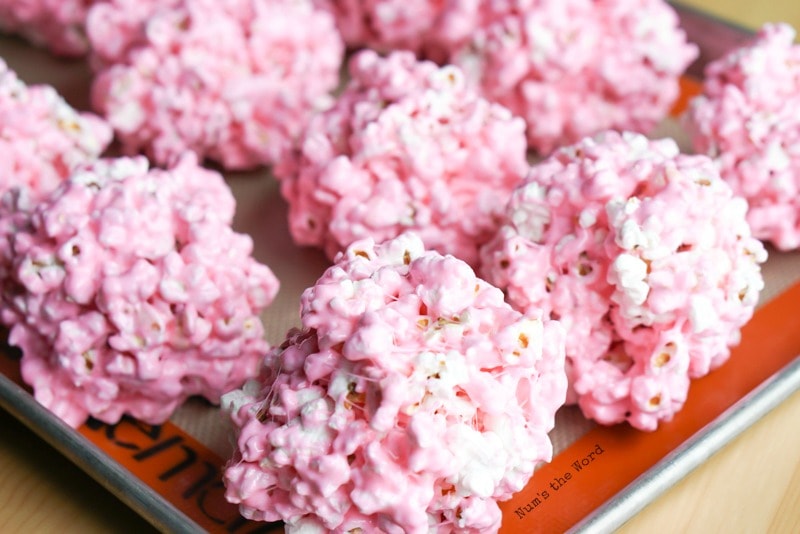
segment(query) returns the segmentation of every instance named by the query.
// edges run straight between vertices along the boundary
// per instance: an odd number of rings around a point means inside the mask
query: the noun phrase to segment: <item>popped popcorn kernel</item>
[[[274,164],[290,150],[311,115],[332,105],[332,91],[337,87],[344,48],[331,15],[313,8],[310,0],[180,0],[158,1],[111,0],[92,7],[87,20],[87,31],[92,44],[92,62],[98,72],[92,87],[92,105],[110,122],[128,155],[142,152],[159,165],[169,165],[187,149],[232,171]]]
[[[410,52],[395,52],[383,59],[371,50],[357,53],[349,63],[350,81],[333,108],[313,118],[300,143],[297,158],[283,162],[275,171],[281,180],[281,190],[289,205],[290,230],[297,244],[322,247],[330,258],[357,240],[369,237],[381,242],[409,230],[419,234],[427,248],[454,255],[474,265],[478,248],[494,231],[507,196],[522,179],[527,169],[524,124],[499,105],[491,104],[466,87],[462,71],[452,66],[440,67],[428,61],[417,61]]]
[[[61,97],[53,87],[46,85],[26,85],[0,58],[0,193],[15,187],[25,188],[27,197],[31,203],[54,190],[77,165],[96,160],[111,142],[112,132],[109,126],[96,115],[75,110]]]
[[[566,352],[570,378],[569,401],[578,403],[585,415],[605,425],[626,421],[638,429],[653,430],[660,421],[668,421],[683,406],[691,379],[701,377],[728,360],[730,346],[738,342],[740,327],[750,319],[764,283],[759,269],[767,255],[761,243],[752,236],[745,217],[746,205],[718,175],[713,162],[705,156],[682,156],[673,140],[648,140],[640,134],[607,132],[559,150],[532,168],[525,182],[514,191],[507,207],[506,222],[481,252],[483,277],[505,291],[509,302],[520,311],[534,309],[560,321],[568,333]],[[590,225],[581,213],[591,213]]]
[[[665,117],[679,94],[679,77],[698,54],[697,48],[688,42],[672,7],[662,0],[619,0],[600,2],[589,0],[492,0],[483,3],[478,25],[469,39],[452,53],[449,61],[463,68],[470,83],[478,87],[485,98],[503,105],[525,120],[529,145],[545,156],[557,147],[576,142],[582,138],[608,129],[631,130],[646,133]]]
[[[10,328],[9,343],[22,349],[21,372],[37,400],[75,428],[91,416],[113,425],[125,414],[152,424],[162,423],[188,396],[201,395],[216,403],[221,395],[256,375],[261,360],[268,349],[259,315],[274,297],[279,284],[270,269],[252,259],[252,239],[231,229],[235,200],[220,174],[200,167],[189,154],[168,170],[150,170],[144,157],[101,160],[81,166],[53,192],[32,207],[20,201],[19,189],[8,192],[0,205],[0,227],[4,229],[0,247],[4,269],[0,278],[2,322]]]
[[[736,193],[744,197],[749,205],[747,219],[755,237],[770,242],[783,251],[800,248],[800,46],[794,43],[796,31],[787,24],[767,24],[762,27],[751,42],[712,62],[706,67],[702,94],[693,99],[683,119],[694,149],[713,158],[723,179],[727,181]]]
[[[314,0],[315,5],[331,13],[346,44],[353,49],[365,47],[386,53],[401,50],[408,50],[420,56],[439,61],[446,59],[453,50],[465,42],[477,26],[479,20],[480,2],[472,0],[346,0]]]
[[[496,501],[507,499],[526,485],[537,463],[551,459],[552,447],[547,432],[553,428],[555,411],[565,400],[567,381],[564,371],[564,333],[559,324],[533,313],[523,315],[504,303],[501,291],[479,279],[462,260],[425,250],[420,237],[407,233],[377,246],[371,239],[353,243],[301,298],[302,329],[291,331],[283,345],[268,355],[260,380],[224,397],[237,429],[237,450],[225,469],[226,496],[248,519],[285,521],[288,532],[483,532],[497,532],[501,517]]]

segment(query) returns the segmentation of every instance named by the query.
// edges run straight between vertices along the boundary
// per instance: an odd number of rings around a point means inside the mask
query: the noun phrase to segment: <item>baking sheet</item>
[[[799,289],[786,290],[800,279],[800,253],[778,253],[772,250],[764,271],[767,284],[761,303],[772,302],[758,311],[753,323],[767,325],[744,334],[742,350],[737,349],[727,365],[706,378],[724,381],[722,373],[745,374],[750,339],[763,335],[763,328],[792,333],[775,352],[763,377],[750,376],[751,381],[727,389],[729,397],[708,408],[707,397],[697,395],[693,384],[687,408],[676,417],[676,430],[667,425],[657,433],[640,434],[627,427],[599,428],[583,418],[575,407],[560,410],[552,437],[557,455],[553,463],[540,469],[527,489],[504,505],[504,532],[560,531],[575,525],[577,530],[608,531],[620,524],[753,421],[798,388],[800,363],[794,357],[800,349],[800,326],[787,325],[786,307],[797,309]],[[37,404],[20,384],[14,350],[6,349],[0,359],[0,405],[22,421],[161,530],[179,532],[209,531],[234,532],[267,532],[280,527],[246,522],[222,499],[221,466],[232,450],[227,419],[205,401],[191,400],[166,425],[145,425],[128,419],[113,427],[92,421],[75,432]],[[283,284],[276,300],[264,314],[267,339],[279,344],[288,328],[298,324],[298,295],[322,273],[329,263],[318,250],[297,248],[290,240],[286,222],[286,208],[268,171],[226,175],[238,203],[234,227],[255,237],[255,258],[271,266]],[[59,61],[15,38],[0,38],[0,54],[26,83],[52,83],[76,108],[87,109],[90,72],[83,61]],[[693,41],[702,46],[701,60],[692,67],[696,74],[704,62],[748,38],[746,31],[716,22],[699,12],[680,8],[683,24]],[[540,485],[549,483],[549,476],[579,460],[586,445],[603,449],[603,460],[615,474],[613,484],[599,487],[594,484],[595,465],[577,475],[553,497],[533,507]],[[648,438],[662,441],[661,449],[644,446],[650,455],[623,477],[610,459],[614,454],[629,457],[636,444]],[[667,120],[652,136],[671,136],[683,140],[676,120]],[[581,485],[591,489],[590,499],[579,492]]]

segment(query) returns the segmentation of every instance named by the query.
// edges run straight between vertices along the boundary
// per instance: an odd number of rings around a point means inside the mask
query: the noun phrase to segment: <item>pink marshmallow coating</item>
[[[53,87],[45,85],[26,85],[0,58],[0,193],[14,187],[25,187],[30,198],[34,200],[49,193],[65,180],[73,168],[81,164],[95,160],[107,147],[111,141],[112,131],[104,121],[93,114],[77,112],[57,92]]]
[[[153,30],[149,28],[149,24],[156,24],[155,31],[159,31],[158,22],[149,23],[149,19],[157,17],[159,12],[178,9],[185,4],[182,0],[103,0],[100,4],[92,8],[87,15],[86,30],[92,46],[89,60],[94,71],[100,71],[118,63],[125,63],[133,50],[147,43]]]
[[[349,65],[350,81],[333,108],[311,119],[295,159],[276,168],[282,180],[281,191],[288,202],[290,230],[297,244],[321,246],[331,258],[357,240],[370,237],[380,242],[410,230],[420,235],[427,248],[454,255],[472,264],[477,260],[478,249],[496,230],[498,218],[512,189],[521,182],[527,169],[524,123],[499,105],[489,103],[465,86],[462,72],[453,66],[439,68],[430,61],[418,62],[410,52],[396,52],[383,59],[372,51],[363,51],[354,56]]]
[[[252,382],[222,398],[238,428],[238,449],[225,471],[226,495],[249,519],[287,521],[287,532],[492,532],[499,528],[500,512],[496,502],[525,487],[537,463],[551,459],[552,447],[547,432],[553,428],[555,411],[565,400],[567,382],[564,370],[564,334],[558,322],[520,314],[507,305],[498,289],[477,278],[471,268],[459,259],[424,250],[421,239],[408,233],[376,246],[371,239],[354,243],[302,297],[302,330],[293,330],[281,348],[268,355],[261,383]]]
[[[0,241],[4,269],[2,273],[3,322],[10,327],[9,343],[22,349],[21,371],[24,381],[33,387],[35,398],[71,426],[78,426],[90,416],[115,424],[124,413],[151,424],[165,421],[179,404],[192,395],[201,395],[216,403],[221,395],[254,376],[268,348],[259,315],[275,296],[278,284],[270,269],[251,258],[252,242],[249,236],[235,233],[230,227],[235,207],[233,196],[219,173],[201,168],[190,154],[170,170],[149,170],[145,158],[103,160],[81,167],[51,195],[31,208],[17,189],[5,194],[0,211],[0,227],[7,238]]]
[[[794,44],[795,30],[784,24],[763,26],[752,42],[709,64],[706,68],[702,94],[692,100],[684,121],[695,151],[714,157],[722,176],[738,195],[745,197],[749,204],[748,219],[755,237],[772,242],[779,249],[787,250],[800,248],[800,45]]]
[[[600,2],[589,0],[490,0],[484,3],[479,27],[469,41],[453,55],[451,61],[464,69],[468,77],[489,100],[501,103],[526,121],[529,144],[542,154],[548,154],[558,146],[575,142],[586,136],[608,129],[620,129],[647,132],[666,116],[679,93],[679,77],[697,55],[696,47],[688,43],[673,9],[664,0],[616,0]]]
[[[368,47],[384,53],[399,50],[408,50],[436,61],[446,59],[452,51],[467,40],[477,26],[480,2],[476,0],[313,0],[316,5],[332,14],[346,44],[352,48]]]
[[[487,280],[505,290],[509,302],[519,310],[540,309],[561,321],[567,332],[567,366],[571,384],[570,401],[577,401],[585,415],[607,425],[627,420],[632,426],[645,430],[655,429],[660,421],[670,420],[683,405],[691,378],[699,378],[725,362],[739,338],[739,328],[751,317],[763,283],[759,264],[767,259],[762,243],[753,237],[745,220],[746,204],[722,179],[708,157],[680,155],[677,145],[670,139],[650,141],[640,134],[609,132],[558,150],[531,170],[526,182],[513,193],[507,209],[507,221],[493,241],[482,249],[482,271]]]
[[[92,87],[93,106],[109,120],[128,155],[143,151],[158,165],[170,164],[187,149],[232,171],[274,163],[292,146],[312,114],[331,105],[333,91],[337,86],[344,47],[330,14],[314,10],[309,0],[176,0],[142,3],[137,0],[115,0],[93,7],[86,25],[94,51],[93,63],[100,69]]]
[[[78,57],[88,53],[89,44],[85,31],[85,22],[88,11],[92,5],[105,0],[0,0],[0,30],[5,32],[19,34],[38,46],[44,47],[54,54],[67,57]]]

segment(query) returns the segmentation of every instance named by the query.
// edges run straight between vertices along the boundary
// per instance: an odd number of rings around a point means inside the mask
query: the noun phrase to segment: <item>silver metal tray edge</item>
[[[615,530],[759,419],[800,389],[800,355],[702,429],[574,527],[571,532],[605,533]],[[28,392],[0,373],[0,407],[10,413],[160,531],[182,533],[203,532],[199,525],[88,440],[37,403]],[[700,56],[687,72],[699,78],[706,63],[749,39],[752,32],[676,2],[670,2],[677,12],[690,40],[700,47]]]

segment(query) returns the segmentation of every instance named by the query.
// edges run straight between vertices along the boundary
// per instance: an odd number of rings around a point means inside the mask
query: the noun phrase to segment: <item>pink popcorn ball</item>
[[[114,0],[92,8],[86,27],[94,50],[93,63],[99,70],[92,87],[93,106],[110,121],[127,154],[143,151],[157,164],[169,164],[187,149],[232,171],[274,163],[291,147],[313,113],[331,106],[333,90],[337,87],[344,46],[329,13],[314,10],[309,0],[171,0],[163,3]]]
[[[104,0],[0,0],[0,30],[4,32],[20,34],[36,45],[46,48],[56,55],[68,57],[78,57],[88,53],[89,44],[85,31],[85,22],[87,13],[91,6]]]
[[[526,182],[513,193],[507,209],[507,222],[482,252],[484,277],[505,291],[510,304],[521,310],[538,309],[561,321],[568,333],[566,352],[571,389],[569,401],[577,401],[585,415],[605,425],[626,421],[638,429],[652,430],[682,409],[691,379],[701,377],[727,360],[731,346],[739,342],[740,328],[751,316],[763,283],[759,265],[767,258],[761,242],[753,238],[744,216],[748,205],[721,179],[712,161],[705,156],[680,155],[676,143],[669,139],[650,141],[640,134],[610,132],[558,150],[532,170]]]
[[[26,187],[31,201],[51,192],[62,182],[77,165],[94,160],[106,149],[112,139],[112,131],[104,121],[93,114],[78,112],[65,101],[53,87],[45,85],[26,85],[0,58],[0,193],[14,187]]]
[[[474,0],[313,0],[316,5],[332,14],[346,44],[353,48],[367,47],[384,52],[408,50],[439,61],[448,57],[452,50],[470,38],[478,23],[480,1]]]
[[[148,35],[148,20],[161,10],[178,9],[184,4],[182,0],[103,0],[100,4],[92,8],[87,15],[86,31],[90,40],[93,44],[89,60],[94,70],[100,71],[117,63],[125,63],[132,50],[147,43]]]
[[[267,521],[284,520],[288,532],[496,532],[501,520],[496,500],[505,500],[525,486],[538,462],[550,460],[553,451],[547,432],[553,428],[555,411],[565,400],[567,381],[564,371],[564,332],[558,323],[513,311],[498,289],[477,278],[471,268],[459,259],[424,250],[421,239],[408,233],[377,246],[369,239],[352,244],[302,297],[302,330],[292,330],[283,345],[267,357],[261,383],[253,381],[223,397],[223,404],[231,413],[238,429],[237,450],[225,470],[226,496],[248,518]]]
[[[558,146],[578,141],[585,136],[610,128],[647,132],[666,116],[679,93],[679,77],[697,55],[696,46],[687,43],[685,33],[679,29],[677,15],[664,0],[616,0],[601,2],[589,0],[491,0],[483,4],[480,27],[463,47],[454,53],[452,61],[463,68],[471,82],[477,85],[486,98],[502,104],[526,120],[529,145],[545,155]]]
[[[362,51],[353,57],[349,66],[351,80],[333,108],[313,118],[300,144],[295,158],[275,170],[282,181],[281,190],[289,205],[289,228],[297,244],[322,247],[331,258],[355,241],[368,237],[380,242],[410,230],[419,234],[427,248],[454,255],[472,264],[477,260],[478,247],[492,235],[509,194],[528,170],[524,123],[504,108],[483,99],[465,86],[463,73],[453,66],[439,67],[428,61],[418,62],[410,52],[396,52],[383,59],[372,51]]]
[[[21,371],[24,381],[32,386],[37,400],[73,427],[81,424],[90,416],[115,424],[124,413],[152,424],[163,422],[190,395],[201,395],[216,403],[221,395],[254,376],[268,348],[259,315],[275,296],[278,284],[270,269],[251,258],[252,238],[234,232],[230,227],[235,207],[233,196],[220,175],[197,165],[191,154],[169,170],[150,170],[144,157],[103,160],[81,167],[50,196],[28,210],[13,191],[4,195],[0,219],[7,237],[0,248],[5,258],[11,258],[11,268],[3,279],[3,322],[11,327],[8,342],[22,349]]]
[[[795,31],[786,24],[770,24],[763,27],[752,42],[709,64],[706,68],[702,94],[692,100],[684,121],[695,151],[714,157],[722,176],[738,195],[745,197],[749,204],[748,219],[755,237],[772,242],[779,249],[788,250],[800,247],[800,45],[794,44]]]

